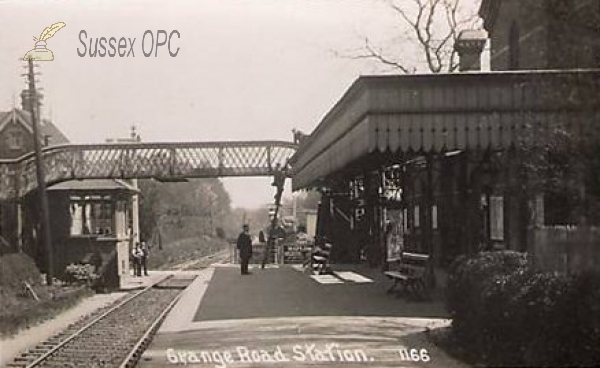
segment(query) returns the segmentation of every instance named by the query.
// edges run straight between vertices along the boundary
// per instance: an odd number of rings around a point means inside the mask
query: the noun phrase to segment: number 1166
[[[427,350],[428,349],[414,349],[400,348],[398,352],[402,361],[423,362],[429,362],[431,359]]]

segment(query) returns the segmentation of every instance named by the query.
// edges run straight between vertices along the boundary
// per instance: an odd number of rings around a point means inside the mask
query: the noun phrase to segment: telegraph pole
[[[29,59],[28,64],[28,92],[31,104],[29,104],[32,123],[32,127],[34,138],[34,147],[36,174],[38,189],[39,203],[41,215],[42,236],[47,256],[47,266],[46,281],[48,285],[52,285],[54,272],[53,265],[53,253],[51,237],[49,214],[48,198],[47,198],[44,168],[41,153],[41,138],[39,130],[37,111],[39,103],[35,82],[35,77],[33,61]]]

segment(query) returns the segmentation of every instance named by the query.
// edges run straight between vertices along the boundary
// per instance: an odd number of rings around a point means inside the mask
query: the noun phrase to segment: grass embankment
[[[63,311],[75,305],[85,296],[94,293],[86,287],[69,287],[57,285],[49,286],[43,284],[42,276],[32,259],[27,255],[20,253],[0,256],[0,336],[6,336],[11,335],[21,330],[32,326],[54,317]],[[38,301],[25,289],[25,282],[29,284],[39,299]]]
[[[152,249],[148,261],[148,265],[150,269],[167,269],[188,261],[193,261],[205,256],[223,251],[229,248],[229,244],[226,240],[206,236],[202,237],[196,237],[181,239],[171,242],[163,246],[162,251],[156,247]]]

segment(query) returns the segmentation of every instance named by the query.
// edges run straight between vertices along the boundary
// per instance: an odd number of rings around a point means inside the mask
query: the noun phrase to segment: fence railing
[[[572,272],[576,272],[593,269],[600,270],[600,227],[546,226],[532,229],[533,239],[532,253],[533,259],[537,268],[544,271]]]

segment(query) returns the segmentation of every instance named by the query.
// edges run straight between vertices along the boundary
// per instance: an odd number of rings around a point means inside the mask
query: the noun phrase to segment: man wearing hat
[[[248,264],[250,259],[252,255],[252,241],[249,232],[249,227],[248,223],[243,225],[243,230],[238,237],[237,242],[237,248],[240,256],[241,264],[241,274],[245,275],[249,274],[248,269]]]
[[[142,254],[140,261],[140,267],[143,272],[145,276],[148,276],[147,264],[149,253],[149,248],[146,242],[142,241],[140,247]]]

